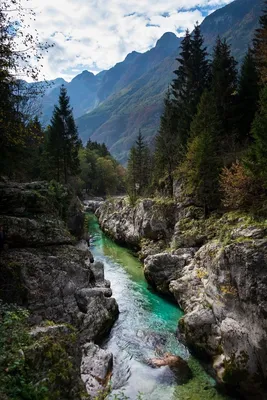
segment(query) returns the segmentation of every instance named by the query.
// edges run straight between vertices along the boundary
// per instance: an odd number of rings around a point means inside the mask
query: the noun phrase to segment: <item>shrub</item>
[[[246,170],[242,164],[237,161],[236,163],[232,164],[230,168],[224,168],[220,176],[220,186],[223,196],[222,202],[224,206],[231,209],[250,208],[253,204],[255,197],[255,193],[257,190],[256,183],[252,176],[248,174]]]

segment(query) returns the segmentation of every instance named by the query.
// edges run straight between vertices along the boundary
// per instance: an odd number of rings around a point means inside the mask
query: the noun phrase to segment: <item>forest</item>
[[[206,215],[212,211],[220,208],[235,209],[242,209],[262,214],[266,213],[267,165],[267,78],[266,71],[267,65],[266,44],[267,30],[267,11],[265,2],[265,9],[260,19],[260,25],[254,34],[253,45],[248,50],[242,64],[238,67],[237,62],[231,54],[231,46],[218,36],[212,55],[207,54],[202,34],[198,23],[191,35],[188,30],[181,44],[180,54],[177,59],[177,68],[174,72],[175,76],[167,92],[159,130],[155,138],[155,147],[153,151],[149,149],[140,131],[135,144],[131,149],[128,161],[127,179],[127,191],[133,203],[139,196],[162,196],[173,197],[174,182],[178,183],[181,190],[179,201],[189,200],[202,207]]]
[[[59,98],[49,125],[45,128],[40,124],[35,107],[36,96],[40,96],[40,91],[25,89],[21,77],[25,75],[36,80],[38,76],[38,62],[34,68],[31,63],[32,54],[21,52],[11,31],[13,23],[8,11],[14,2],[6,1],[0,11],[1,26],[0,105],[0,117],[1,175],[13,180],[23,181],[40,180],[53,180],[70,186],[78,193],[84,192],[91,196],[123,194],[126,190],[133,203],[139,197],[150,196],[160,196],[173,197],[174,182],[180,182],[183,198],[188,198],[204,208],[206,213],[221,207],[233,209],[240,208],[264,213],[266,208],[267,164],[267,88],[266,84],[267,57],[266,53],[267,9],[263,11],[259,27],[255,33],[252,47],[248,51],[240,67],[231,54],[231,46],[218,36],[212,55],[207,54],[200,26],[196,25],[192,33],[187,32],[181,44],[180,53],[177,58],[177,68],[174,72],[175,76],[167,91],[160,126],[152,149],[148,148],[141,131],[129,155],[127,171],[113,158],[104,144],[88,141],[85,146],[81,142],[72,112],[71,101],[64,86],[61,87]],[[48,51],[51,44],[38,42],[38,38],[23,34],[23,22],[17,29],[22,32],[25,48],[35,49],[34,58],[41,62],[43,52]],[[17,0],[22,21],[25,11]]]
[[[0,167],[2,177],[20,182],[43,180],[53,181],[66,185],[78,194],[82,194],[82,191],[91,195],[109,195],[124,192],[124,169],[111,155],[104,144],[88,141],[84,147],[79,137],[71,106],[71,101],[63,85],[60,90],[60,94],[49,125],[45,127],[40,122],[40,109],[38,101],[45,91],[46,86],[29,85],[21,78],[25,77],[37,81],[43,56],[54,44],[41,43],[37,33],[35,37],[27,33],[27,28],[23,21],[26,15],[35,16],[34,10],[23,8],[20,0],[14,1],[7,0],[1,4],[0,15],[0,21],[1,25],[0,48],[1,57],[0,62],[0,144],[1,152]],[[17,10],[20,21],[14,24],[12,13],[14,6]],[[24,50],[16,39],[21,36]],[[16,29],[16,35],[13,34],[12,29]],[[33,59],[38,62],[32,63]]]

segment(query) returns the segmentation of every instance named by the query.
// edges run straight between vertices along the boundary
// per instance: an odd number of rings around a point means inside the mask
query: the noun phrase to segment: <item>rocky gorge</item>
[[[266,361],[267,357],[266,345],[267,337],[266,315],[267,309],[266,289],[267,285],[267,224],[265,220],[261,220],[240,212],[215,213],[205,218],[202,209],[189,203],[185,205],[178,202],[162,199],[141,199],[133,206],[125,199],[113,199],[102,204],[96,212],[102,230],[119,243],[130,246],[139,252],[139,256],[144,262],[144,273],[147,280],[157,291],[174,299],[185,313],[179,321],[178,334],[191,350],[210,365],[212,374],[220,385],[231,393],[246,399],[265,399],[267,391],[266,379],[267,375]]]
[[[16,336],[17,349],[12,349],[15,364],[5,369],[5,375],[0,377],[1,384],[0,397],[6,399],[8,395],[4,390],[4,385],[25,369],[30,377],[30,384],[34,386],[34,391],[41,388],[39,399],[85,399],[95,395],[106,387],[112,370],[112,355],[96,345],[109,331],[118,315],[118,306],[112,295],[110,284],[104,277],[104,265],[99,262],[94,262],[93,257],[85,243],[78,241],[68,230],[80,237],[84,221],[81,209],[75,212],[77,200],[68,202],[65,215],[66,224],[62,219],[64,212],[62,205],[68,196],[64,192],[59,200],[57,196],[57,187],[53,187],[45,182],[37,182],[26,184],[0,181],[0,223],[4,231],[4,243],[0,252],[0,277],[1,321],[5,321],[5,315],[18,321],[17,312],[27,312],[27,318],[23,326],[25,337]],[[25,385],[20,390],[25,390],[26,383],[21,379],[20,385]],[[17,366],[21,360],[20,353],[23,360],[19,370]],[[4,307],[8,307],[8,312],[3,312]],[[17,336],[23,327],[19,326]],[[7,338],[8,347],[11,340]]]

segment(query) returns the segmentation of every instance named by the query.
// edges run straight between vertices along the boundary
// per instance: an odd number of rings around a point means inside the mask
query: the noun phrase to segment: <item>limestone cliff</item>
[[[69,232],[61,218],[54,196],[46,182],[39,182],[28,184],[6,183],[1,182],[0,187],[0,223],[4,228],[5,241],[4,249],[0,250],[0,297],[4,303],[13,303],[28,310],[32,335],[38,337],[37,343],[44,342],[44,351],[39,351],[43,347],[38,345],[39,356],[32,356],[42,372],[42,357],[46,364],[52,367],[43,372],[44,376],[38,378],[47,380],[49,391],[54,388],[48,377],[53,365],[48,363],[44,355],[51,350],[48,345],[52,336],[51,345],[55,340],[59,343],[63,340],[67,354],[73,361],[73,368],[69,378],[65,377],[62,388],[67,387],[72,394],[70,399],[80,399],[83,391],[73,390],[73,379],[79,381],[81,367],[82,377],[90,395],[100,386],[96,376],[93,380],[88,371],[94,371],[93,354],[103,357],[99,348],[91,343],[100,340],[110,329],[118,314],[118,307],[110,288],[109,282],[105,281],[102,263],[90,263],[92,256],[86,245],[78,245],[76,240]],[[72,231],[76,230],[74,207],[72,202],[71,219]],[[76,333],[75,337],[69,334],[69,329],[67,324],[71,324]],[[111,356],[103,356],[109,359],[106,374],[110,374]],[[63,389],[57,395],[56,399],[66,398]],[[79,222],[81,226],[82,216],[78,215]],[[57,328],[47,328],[47,324],[51,325]],[[25,354],[32,354],[25,350]],[[70,336],[71,346],[68,341]]]
[[[97,211],[100,223],[103,229],[116,240],[138,247],[144,262],[144,273],[149,283],[162,293],[173,296],[185,313],[179,324],[179,335],[199,356],[208,359],[213,369],[213,373],[218,382],[248,399],[266,399],[267,395],[267,321],[267,223],[239,213],[227,213],[223,215],[212,215],[206,220],[201,209],[191,206],[172,205],[156,200],[143,200],[132,208],[125,200],[113,201],[103,204]]]

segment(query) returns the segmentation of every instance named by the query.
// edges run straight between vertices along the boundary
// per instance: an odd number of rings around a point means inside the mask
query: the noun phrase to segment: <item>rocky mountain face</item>
[[[13,303],[29,310],[30,334],[34,340],[30,348],[23,348],[27,365],[31,371],[32,365],[39,366],[40,374],[35,380],[46,379],[49,390],[53,393],[60,393],[57,398],[81,399],[85,386],[89,394],[94,394],[103,387],[106,377],[109,376],[112,364],[112,356],[92,343],[96,340],[100,340],[110,329],[118,314],[118,306],[112,295],[109,282],[104,279],[104,267],[101,263],[93,262],[93,257],[86,245],[78,244],[76,240],[69,232],[59,215],[48,183],[38,182],[27,184],[0,182],[0,225],[4,227],[5,237],[4,249],[0,250],[0,299],[5,303]],[[55,372],[56,376],[65,372],[67,377],[55,390],[52,374],[55,368],[59,368],[55,361],[59,348],[52,349],[55,342],[61,347],[62,357],[66,357],[66,363],[62,360],[62,366],[70,370]],[[74,210],[72,206],[69,222],[74,232]],[[80,210],[78,210],[78,221],[80,218]]]
[[[155,47],[143,54],[137,52],[133,52],[128,55],[123,62],[118,63],[109,70],[100,72],[99,74],[95,75],[87,71],[84,71],[78,75],[69,83],[64,83],[70,97],[74,115],[77,118],[96,108],[112,95],[119,92],[130,84],[155,67],[174,51],[178,49],[179,43],[179,39],[173,33],[167,33],[159,40]],[[43,121],[47,124],[52,114],[54,104],[58,102],[59,88],[57,85],[55,89],[50,92],[42,99]]]
[[[177,58],[181,39],[172,33],[165,33],[158,41],[155,47],[144,53],[132,52],[122,61],[109,70],[103,71],[96,75],[86,71],[82,72],[69,83],[64,83],[68,91],[81,138],[85,143],[90,137],[93,141],[104,142],[113,155],[120,161],[124,163],[127,159],[128,152],[135,140],[140,127],[149,144],[153,144],[153,139],[157,131],[163,107],[164,94],[173,78],[173,72],[177,67]],[[208,50],[211,54],[217,35],[225,38],[232,46],[232,51],[237,60],[241,61],[250,43],[257,25],[263,4],[263,0],[236,0],[206,17],[201,26]],[[58,100],[59,86],[57,86],[42,98],[43,122],[48,124],[54,107]]]
[[[173,202],[146,199],[131,207],[123,198],[103,203],[96,212],[102,229],[117,241],[131,246],[139,250],[140,257],[144,260],[144,273],[147,280],[156,290],[163,294],[174,298],[185,313],[184,317],[179,322],[178,335],[199,357],[209,361],[217,382],[245,399],[266,399],[267,393],[267,353],[266,349],[267,335],[266,315],[267,311],[267,221],[260,222],[247,215],[237,212],[211,215],[208,219],[204,219],[203,210],[195,206],[182,204],[179,199]]]
[[[130,76],[135,79],[129,82],[123,78],[120,82],[124,84],[123,88],[116,86],[115,92],[105,100],[101,102],[97,108],[78,119],[77,121],[81,138],[85,141],[89,138],[101,142],[105,142],[113,155],[121,162],[126,162],[129,149],[135,141],[137,133],[140,127],[149,144],[153,144],[153,139],[157,131],[163,107],[163,101],[168,85],[173,80],[173,72],[177,66],[175,59],[177,57],[180,40],[168,32],[159,40],[155,48],[144,54],[137,56],[134,63],[129,69]],[[263,0],[235,0],[234,2],[214,12],[204,20],[201,26],[209,52],[211,52],[218,34],[232,45],[232,53],[240,63],[245,54],[253,36],[263,4]],[[153,62],[146,66],[145,70],[138,77],[130,72],[139,64],[153,56],[153,50],[155,55],[160,49],[161,59],[157,64]],[[164,47],[165,53],[161,52]]]

